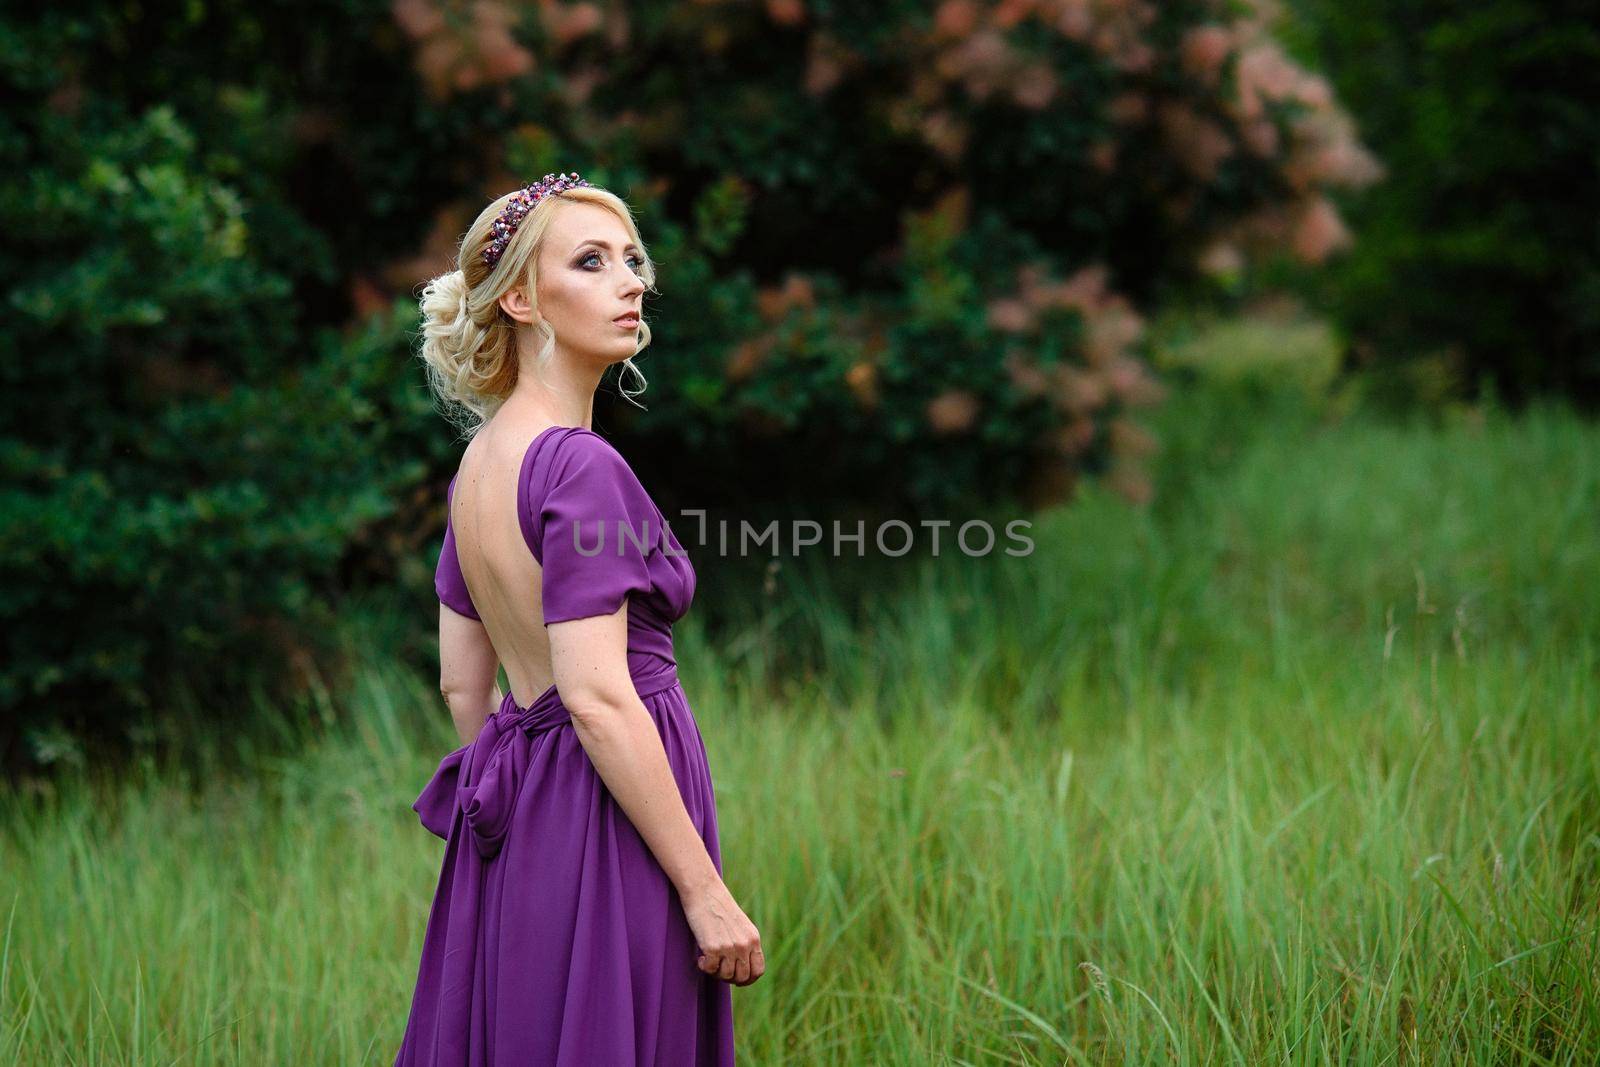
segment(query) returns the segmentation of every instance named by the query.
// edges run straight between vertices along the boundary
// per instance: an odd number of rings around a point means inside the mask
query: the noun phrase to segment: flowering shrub
[[[1323,78],[1293,63],[1270,34],[1271,12],[1251,5],[1104,0],[944,1],[921,17],[886,8],[845,11],[800,2],[603,5],[395,0],[394,19],[411,42],[416,73],[440,102],[469,96],[484,105],[486,154],[507,164],[477,195],[497,194],[544,170],[579,169],[631,197],[662,260],[661,296],[652,319],[662,387],[636,425],[669,455],[716,445],[716,484],[728,499],[859,484],[915,504],[1020,494],[1039,504],[1063,496],[1082,467],[1107,470],[1114,487],[1136,501],[1151,493],[1142,461],[1157,445],[1134,414],[1164,394],[1141,355],[1143,309],[1161,293],[1206,273],[1232,273],[1260,254],[1286,252],[1315,265],[1351,243],[1329,191],[1368,183],[1380,174]],[[418,266],[441,267],[472,200],[446,207],[429,255],[391,279],[413,284]]]

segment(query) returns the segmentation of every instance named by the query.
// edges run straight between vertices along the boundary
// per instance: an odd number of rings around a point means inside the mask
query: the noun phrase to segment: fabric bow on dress
[[[524,710],[512,704],[488,717],[477,739],[446,755],[412,807],[425,827],[438,836],[447,840],[457,811],[461,813],[479,856],[487,860],[498,854],[504,842],[520,784],[524,781],[531,758],[532,737],[571,722],[570,716],[553,685]]]

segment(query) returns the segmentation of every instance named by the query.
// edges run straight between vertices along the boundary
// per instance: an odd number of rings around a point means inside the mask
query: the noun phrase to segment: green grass
[[[835,570],[790,565],[737,634],[711,639],[691,616],[679,633],[681,673],[712,753],[728,881],[764,934],[769,973],[734,999],[742,1063],[1592,1064],[1600,1059],[1600,640],[1600,429],[1557,410],[1401,427],[1356,416],[1328,426],[1294,408],[1222,417],[1227,405],[1196,392],[1161,417],[1170,457],[1157,507],[1136,512],[1098,490],[1035,523],[1032,556],[898,561],[899,579],[858,596]],[[354,690],[326,699],[330,728],[291,757],[259,755],[253,773],[190,784],[153,763],[0,800],[0,1063],[388,1063],[401,1033],[442,845],[418,825],[408,805],[454,737],[429,683],[373,661]]]

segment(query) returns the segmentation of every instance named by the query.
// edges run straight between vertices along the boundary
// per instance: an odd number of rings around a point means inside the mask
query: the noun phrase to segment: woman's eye
[[[642,268],[643,262],[642,258],[638,256],[629,256],[628,261],[633,265],[632,269],[637,273]],[[599,258],[599,252],[591,252],[584,257],[580,262],[580,266],[587,266],[593,260]]]

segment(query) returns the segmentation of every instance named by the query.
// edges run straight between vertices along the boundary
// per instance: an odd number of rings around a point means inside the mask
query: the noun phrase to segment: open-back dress
[[[553,684],[524,708],[508,693],[474,741],[446,755],[413,806],[424,826],[447,843],[424,938],[417,981],[396,1067],[468,1067],[638,1065],[721,1067],[734,1063],[731,985],[697,968],[697,947],[675,887],[592,765]],[[687,555],[629,465],[607,440],[587,428],[555,426],[535,437],[522,460],[516,501],[523,537],[541,567],[543,620],[548,623],[612,613],[627,599],[627,663],[637,692],[657,727],[685,805],[719,873],[722,869],[711,775],[702,737],[677,676],[671,628],[692,602],[697,577]],[[439,600],[461,615],[477,619],[448,521],[434,581]]]

